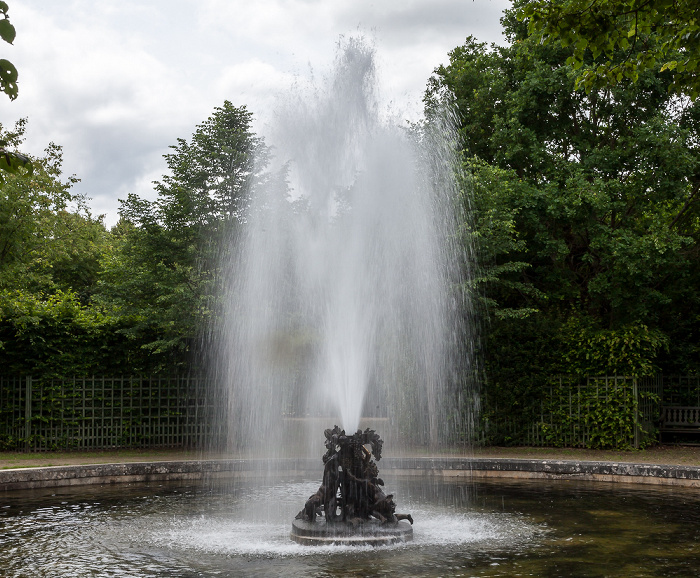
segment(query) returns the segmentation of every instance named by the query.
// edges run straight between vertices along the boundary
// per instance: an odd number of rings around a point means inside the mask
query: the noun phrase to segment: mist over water
[[[331,74],[314,86],[293,89],[280,104],[266,141],[270,148],[265,173],[254,186],[249,214],[236,243],[228,274],[223,352],[219,367],[228,386],[228,418],[233,445],[279,455],[303,454],[310,446],[321,447],[323,429],[338,424],[349,433],[370,425],[389,443],[435,444],[451,438],[464,424],[462,374],[468,364],[464,347],[463,297],[460,285],[467,269],[456,239],[453,133],[444,119],[410,130],[381,116],[373,47],[361,39],[341,41]]]

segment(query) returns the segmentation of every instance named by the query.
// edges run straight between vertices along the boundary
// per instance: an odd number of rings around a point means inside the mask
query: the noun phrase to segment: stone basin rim
[[[447,478],[502,478],[560,480],[576,480],[687,486],[700,488],[700,466],[603,461],[462,457],[384,457],[381,462],[382,471],[395,475],[418,476],[437,476]],[[220,459],[216,460],[197,460],[138,462],[20,468],[0,470],[0,491],[80,485],[149,482],[176,480],[197,480],[234,475],[260,476],[267,470],[270,461],[258,459]],[[282,458],[275,461],[277,471],[286,475],[307,475],[313,478],[317,477],[320,459]]]

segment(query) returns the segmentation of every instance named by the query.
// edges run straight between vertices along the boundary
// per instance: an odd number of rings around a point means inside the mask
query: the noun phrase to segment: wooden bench
[[[680,406],[665,406],[662,410],[660,431],[665,432],[688,433],[700,433],[700,407]]]

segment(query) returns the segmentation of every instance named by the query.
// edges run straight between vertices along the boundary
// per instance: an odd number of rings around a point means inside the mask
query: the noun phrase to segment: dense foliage
[[[159,197],[152,202],[130,194],[120,207],[121,220],[108,232],[99,217],[92,217],[84,198],[71,192],[75,177],[61,180],[61,148],[51,143],[43,156],[32,160],[32,172],[22,167],[6,176],[0,187],[0,365],[4,373],[29,373],[46,376],[84,375],[92,373],[133,374],[187,369],[197,364],[196,344],[215,306],[214,288],[218,273],[218,242],[238,224],[246,204],[255,151],[264,151],[261,141],[250,132],[251,113],[226,102],[197,128],[190,141],[180,139],[166,159],[171,173],[155,186]],[[20,145],[26,122],[21,120],[12,131],[3,131],[0,136],[15,146]]]
[[[671,88],[678,93],[686,93],[695,99],[700,93],[700,2],[696,0],[535,0],[522,4],[521,17],[528,17],[530,31],[545,41],[558,40],[565,46],[573,45],[574,49],[568,60],[580,72],[576,81],[589,89],[619,82],[624,78],[636,81],[641,73],[657,69],[670,71],[672,76]]]
[[[528,34],[528,22],[519,20],[515,9],[506,12],[503,22],[509,46],[487,46],[471,38],[450,53],[450,63],[436,68],[425,97],[429,114],[445,99],[456,99],[464,148],[464,163],[469,172],[473,220],[468,226],[481,251],[481,289],[478,295],[488,312],[484,335],[486,394],[499,407],[518,407],[540,398],[548,377],[559,373],[579,375],[593,374],[648,375],[660,370],[688,373],[700,371],[698,339],[700,335],[700,209],[696,202],[700,181],[700,115],[696,102],[669,93],[673,78],[657,68],[639,71],[638,79],[588,91],[576,90],[577,68],[570,63],[574,48],[554,39],[544,44]]]
[[[243,107],[237,108],[227,101],[198,127],[190,141],[180,140],[165,157],[170,171],[155,187],[159,197],[153,203],[130,194],[120,208],[121,220],[113,231],[114,249],[104,266],[99,301],[131,319],[127,335],[140,343],[142,349],[150,354],[153,369],[180,368],[193,362],[197,340],[215,308],[214,292],[219,273],[219,249],[222,239],[227,238],[239,224],[248,202],[250,183],[254,176],[253,157],[264,152],[263,144],[251,131],[252,114]]]

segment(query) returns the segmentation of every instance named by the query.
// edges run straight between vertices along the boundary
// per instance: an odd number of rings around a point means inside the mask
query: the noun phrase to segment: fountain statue
[[[324,430],[326,452],[323,457],[324,469],[322,483],[317,492],[310,497],[293,522],[291,538],[302,544],[338,543],[369,544],[381,544],[410,540],[412,536],[412,527],[402,521],[414,522],[410,514],[396,514],[393,494],[386,495],[381,488],[384,484],[379,474],[375,460],[380,461],[383,442],[378,434],[372,429],[358,430],[354,435],[348,435],[336,425],[333,429]],[[322,515],[324,520],[317,522],[317,517]]]

